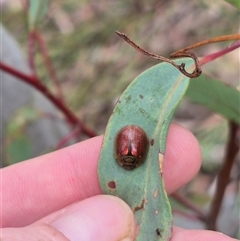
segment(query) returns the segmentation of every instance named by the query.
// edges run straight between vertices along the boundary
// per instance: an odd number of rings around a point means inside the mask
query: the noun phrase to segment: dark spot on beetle
[[[143,198],[141,205],[136,207],[135,207],[133,211],[134,211],[134,213],[144,208],[144,200]]]
[[[150,141],[150,145],[153,146],[155,141],[156,140],[152,139]]]
[[[161,236],[161,233],[159,228],[157,228],[156,231],[157,236]]]
[[[140,94],[139,96],[142,100],[143,97],[144,96]]]
[[[116,188],[116,184],[115,181],[112,181],[108,182],[108,187],[111,189],[115,189]]]

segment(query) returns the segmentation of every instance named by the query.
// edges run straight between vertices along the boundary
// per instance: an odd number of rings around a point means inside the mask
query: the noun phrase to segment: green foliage
[[[238,0],[224,0],[228,2],[240,10],[240,1]]]
[[[240,93],[237,89],[232,87],[225,84],[224,83],[202,74],[201,76],[196,79],[191,80],[189,87],[186,93],[186,96],[196,103],[206,106],[214,112],[220,114],[226,118],[240,124],[240,111],[239,107],[240,97]]]
[[[36,120],[39,117],[37,112],[35,112],[32,108],[26,107],[19,109],[12,117],[9,121],[8,125],[7,126],[7,132],[8,134],[5,140],[4,151],[5,160],[4,161],[4,165],[9,165],[28,159],[32,157],[32,144],[30,138],[26,135],[24,133],[26,129],[26,128],[31,122]]]
[[[7,165],[9,165],[29,159],[32,155],[32,148],[31,143],[29,139],[22,135],[17,137],[15,138],[17,139],[12,140],[6,148],[6,155],[7,153],[6,159]]]
[[[239,27],[239,12],[224,2],[202,0],[198,1],[170,1],[95,1],[97,2],[72,0],[74,1],[52,0],[55,11],[50,12],[51,16],[41,30],[48,46],[49,54],[56,70],[70,108],[74,107],[86,124],[93,127],[97,127],[97,131],[101,134],[112,109],[112,102],[122,91],[132,78],[156,62],[137,53],[114,34],[114,29],[125,32],[140,45],[147,49],[165,56],[178,49],[212,35],[235,33]],[[148,111],[148,119],[135,117],[136,107],[126,102],[124,106],[119,104],[116,108],[124,112],[126,117],[117,119],[116,111],[108,124],[101,160],[104,163],[103,158],[106,154],[106,164],[101,164],[101,172],[105,173],[109,179],[117,177],[117,186],[124,184],[124,188],[116,190],[116,194],[128,201],[130,198],[130,207],[134,206],[131,199],[134,194],[141,195],[133,188],[143,181],[148,195],[151,199],[155,183],[163,196],[156,198],[157,205],[164,205],[158,209],[164,208],[160,226],[167,225],[167,230],[160,233],[167,236],[170,225],[166,222],[171,220],[169,207],[162,180],[158,174],[157,157],[156,150],[159,146],[164,154],[166,134],[173,112],[169,112],[163,129],[156,127],[156,123],[163,119],[163,116],[158,116],[162,103],[153,111],[151,105],[145,107]],[[156,142],[162,138],[159,145],[155,145],[150,151],[148,159],[144,165],[131,172],[119,167],[113,157],[113,139],[119,129],[130,121],[139,124],[151,135],[155,138]],[[186,94],[192,100],[231,120],[239,123],[239,92],[235,89],[203,75],[198,79],[191,80]],[[31,143],[24,133],[25,128],[33,119],[23,112],[19,113],[9,121],[7,137],[4,141],[8,164],[14,163],[31,157],[30,147]],[[211,129],[207,128],[203,118],[197,124],[205,129],[201,131],[200,141],[203,153],[203,165],[218,159],[217,166],[221,165],[219,156],[210,152],[219,145],[217,152],[221,151],[226,140],[227,130],[226,120],[224,127],[213,124]],[[10,31],[21,44],[22,49],[27,53],[27,30],[24,20],[25,12],[21,10],[16,13],[15,6],[12,11],[3,11],[3,22]],[[30,31],[40,26],[47,9],[47,0],[30,0],[29,16],[28,20]],[[152,78],[161,78],[157,84],[162,84],[156,97],[164,99],[166,95],[165,83],[175,71],[159,73],[154,77],[152,68],[145,73]],[[50,79],[40,54],[36,54],[36,68],[39,78],[46,83]],[[217,69],[223,70],[222,66],[227,68],[223,71],[218,71],[217,74],[223,76],[231,71],[233,59],[230,60],[229,66],[217,64]],[[150,219],[143,218],[144,222],[153,223],[152,217],[139,211],[136,216],[138,221],[144,216]],[[133,82],[122,96],[123,100],[129,92],[137,98]],[[145,79],[141,89],[146,97],[145,90],[149,87],[150,79]],[[151,177],[145,173],[135,179],[135,173],[141,173],[146,169],[155,174]],[[182,88],[177,95],[177,99],[170,101],[177,105],[186,86]],[[225,0],[239,9],[240,9],[240,0]],[[157,120],[152,125],[148,124],[153,117]],[[102,178],[102,187],[107,183],[107,179]],[[165,64],[153,67],[157,70],[162,68]],[[151,235],[155,235],[157,231],[151,228]],[[149,239],[147,231],[144,241]],[[153,209],[154,202],[147,208]],[[176,107],[167,105],[169,110]],[[194,127],[191,131],[196,133]],[[153,168],[148,164],[153,163]],[[135,81],[139,81],[140,75]],[[185,118],[187,122],[192,120]],[[108,174],[110,167],[112,172]],[[161,112],[166,114],[165,109]],[[213,12],[218,14],[208,14]],[[207,23],[211,23],[210,28]],[[68,23],[72,26],[70,29]],[[149,179],[149,183],[145,180]]]
[[[202,155],[202,170],[206,173],[213,173],[215,174],[219,169],[221,165],[222,156],[224,152],[223,148],[224,148],[226,141],[228,133],[228,127],[226,119],[221,121],[217,122],[212,126],[209,126],[201,129],[195,133],[197,137],[201,147]]]
[[[28,19],[29,29],[31,30],[36,29],[41,22],[42,22],[43,18],[46,14],[48,9],[48,0],[30,0],[29,3]]]
[[[172,219],[170,205],[165,191],[161,167],[164,156],[167,134],[170,123],[175,110],[179,102],[183,96],[188,86],[189,79],[181,74],[177,69],[170,65],[165,63],[161,63],[147,70],[137,77],[128,87],[121,96],[108,123],[100,156],[99,167],[99,174],[100,182],[103,192],[118,196],[127,202],[135,213],[137,222],[140,227],[140,231],[137,240],[159,240],[164,241],[169,239],[171,235]],[[130,171],[126,170],[118,164],[114,158],[114,152],[115,138],[119,130],[123,127],[130,124],[137,125],[144,129],[148,137],[151,144],[148,151],[147,159],[141,166]],[[192,66],[192,60],[189,59],[184,62]],[[115,188],[111,188],[111,183],[115,183]],[[178,60],[178,64],[184,61]],[[156,230],[161,231],[159,235]]]

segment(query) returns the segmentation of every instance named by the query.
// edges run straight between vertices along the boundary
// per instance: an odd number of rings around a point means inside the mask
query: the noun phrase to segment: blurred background
[[[157,54],[167,57],[171,53],[196,42],[216,36],[230,34],[239,32],[239,12],[231,5],[224,1],[152,0],[147,1],[139,0],[100,0],[96,1],[78,0],[51,0],[49,4],[48,14],[38,29],[47,45],[49,55],[59,81],[63,99],[68,107],[78,116],[85,125],[95,131],[98,135],[103,134],[108,120],[111,114],[117,99],[130,82],[142,72],[158,62],[139,53],[127,44],[114,33],[115,30],[126,33],[132,40],[145,49]],[[2,105],[3,135],[1,135],[3,164],[5,166],[52,151],[89,137],[82,134],[75,135],[62,145],[64,138],[74,131],[66,122],[63,115],[41,94],[28,85],[6,73],[1,72],[2,92]],[[201,145],[203,156],[203,164],[198,177],[180,191],[206,211],[215,189],[215,177],[223,160],[228,130],[227,121],[203,106],[192,103],[188,98],[184,98],[178,108],[173,121],[191,130],[198,139]],[[28,31],[26,1],[16,0],[2,0],[1,5],[2,10],[1,61],[19,70],[29,74],[28,55]],[[239,86],[239,49],[203,67],[205,73],[232,86]],[[239,225],[239,195],[236,201],[235,195],[238,184],[234,181],[228,188],[221,214],[219,225],[221,231],[233,237],[237,236]],[[200,221],[192,218],[190,213],[188,217],[179,212],[185,208],[172,200],[173,210],[177,210],[175,214],[175,224],[188,228],[204,228],[204,224]],[[35,56],[37,76],[56,94],[57,92],[51,81],[40,51],[37,47]],[[193,51],[199,56],[203,56],[226,47],[230,43],[226,42],[203,47]],[[240,161],[237,160],[234,176],[239,176]]]

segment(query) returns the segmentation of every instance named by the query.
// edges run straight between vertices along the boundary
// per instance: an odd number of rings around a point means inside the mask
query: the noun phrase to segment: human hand
[[[103,241],[132,241],[136,236],[136,226],[133,213],[127,205],[119,198],[102,194],[97,176],[97,164],[101,147],[102,137],[96,137],[52,153],[10,166],[2,169],[2,196],[1,209],[2,213],[0,237],[2,241],[33,241],[37,240],[66,241],[90,241],[94,240]],[[172,124],[169,131],[164,165],[163,170],[165,183],[168,194],[172,193],[192,179],[199,169],[201,160],[200,146],[194,136],[188,131],[176,124]],[[217,232],[196,230],[186,230],[174,227],[171,241],[232,241],[236,240]]]

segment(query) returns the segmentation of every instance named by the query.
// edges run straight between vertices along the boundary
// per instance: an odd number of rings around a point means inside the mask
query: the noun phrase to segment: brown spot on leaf
[[[157,216],[159,212],[156,208],[155,213]]]
[[[150,141],[150,145],[153,146],[155,141],[156,140],[152,139]]]
[[[111,189],[115,189],[116,188],[116,184],[115,181],[112,181],[108,182],[108,187]]]
[[[153,192],[153,196],[155,199],[158,195],[158,189],[155,189],[154,194]]]
[[[134,213],[138,211],[139,210],[143,209],[144,207],[144,200],[143,198],[141,205],[136,207],[135,206],[133,211]]]
[[[142,100],[143,97],[144,96],[140,94],[139,96]]]
[[[163,171],[163,167],[164,155],[159,152],[159,172],[162,177]]]
[[[157,228],[156,231],[157,236],[161,236],[161,233],[159,228]]]
[[[130,94],[127,98],[126,96],[126,101],[127,103],[131,101],[131,96]]]

